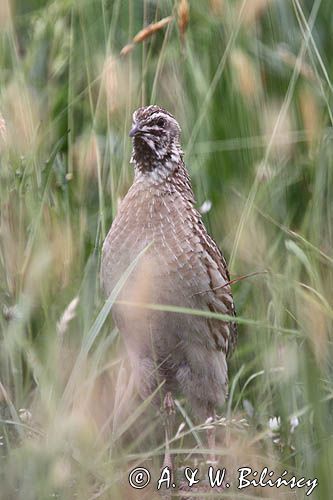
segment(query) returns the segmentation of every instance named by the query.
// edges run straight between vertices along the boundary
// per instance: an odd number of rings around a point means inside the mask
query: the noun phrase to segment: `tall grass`
[[[144,464],[158,475],[164,435],[161,422],[148,403],[136,400],[121,339],[107,314],[117,293],[105,304],[100,292],[98,275],[101,244],[131,180],[129,129],[132,111],[141,104],[158,103],[174,113],[183,128],[183,144],[199,207],[208,199],[213,204],[204,221],[228,257],[232,278],[259,272],[233,285],[239,321],[239,344],[230,364],[230,396],[218,426],[219,462],[228,468],[233,485],[225,497],[305,498],[305,489],[236,490],[237,467],[248,465],[259,471],[265,465],[279,473],[286,469],[299,477],[319,479],[312,498],[329,499],[333,458],[332,383],[333,221],[332,60],[331,55],[332,9],[329,1],[215,0],[204,2],[101,0],[1,1],[0,10],[0,322],[0,497],[4,499],[73,499],[154,497],[154,485],[137,492],[126,483],[129,469]],[[171,443],[181,465],[193,465],[204,449],[203,426],[193,421],[185,400],[177,401],[180,430]],[[173,15],[164,27],[121,51],[143,27]]]

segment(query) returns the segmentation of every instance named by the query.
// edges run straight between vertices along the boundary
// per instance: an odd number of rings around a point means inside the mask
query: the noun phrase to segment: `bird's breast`
[[[154,299],[158,297],[164,301],[174,299],[176,293],[183,299],[198,291],[198,284],[200,276],[203,272],[200,256],[203,250],[199,236],[195,233],[195,227],[197,223],[197,215],[193,207],[185,202],[177,192],[170,193],[152,189],[144,191],[129,192],[122,204],[104,244],[102,262],[103,267],[102,274],[107,277],[105,281],[107,294],[109,293],[134,260],[143,252],[136,266],[136,270],[129,281],[132,292],[126,291],[127,295],[133,294],[133,281],[137,282],[135,296]]]

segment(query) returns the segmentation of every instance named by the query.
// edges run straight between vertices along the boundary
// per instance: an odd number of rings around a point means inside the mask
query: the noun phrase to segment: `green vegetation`
[[[152,490],[133,491],[127,484],[128,471],[142,463],[157,474],[163,447],[163,427],[148,403],[135,400],[120,336],[107,316],[113,297],[104,305],[98,278],[101,245],[123,195],[131,183],[129,127],[133,110],[141,104],[158,103],[173,112],[183,128],[183,144],[198,203],[213,202],[204,220],[229,260],[232,279],[252,273],[260,273],[232,285],[239,319],[239,344],[230,366],[230,395],[219,431],[221,462],[233,475],[239,466],[250,465],[259,472],[265,465],[279,474],[286,469],[297,476],[320,480],[311,498],[330,499],[333,461],[333,351],[332,347],[333,293],[333,116],[332,6],[330,0],[191,0],[188,19],[185,2],[166,0],[15,0],[0,0],[0,307],[0,499],[104,499],[152,497]],[[184,401],[179,401],[183,425],[171,446],[178,451],[179,464],[191,465],[194,447],[197,454],[204,438],[201,428],[193,425]],[[165,26],[125,50],[121,51],[143,27],[169,16],[174,16]],[[261,492],[265,498],[305,498],[305,489],[267,488]],[[254,498],[259,491],[229,489],[225,498]]]

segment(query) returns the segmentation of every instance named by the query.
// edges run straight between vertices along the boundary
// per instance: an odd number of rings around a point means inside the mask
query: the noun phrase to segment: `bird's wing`
[[[200,237],[204,250],[204,257],[209,280],[209,289],[205,297],[207,301],[207,306],[210,311],[232,316],[236,316],[234,303],[230,285],[230,277],[225,259],[222,253],[215,242],[207,232],[201,220],[198,225],[200,233]],[[235,346],[237,338],[237,326],[235,322],[226,322],[218,320],[210,320],[210,330],[218,349],[222,350],[226,355],[230,355]]]

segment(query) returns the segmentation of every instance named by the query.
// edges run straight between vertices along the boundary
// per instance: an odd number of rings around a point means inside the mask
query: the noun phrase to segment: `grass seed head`
[[[189,5],[188,0],[180,0],[178,7],[178,26],[180,33],[181,37],[184,37],[189,21]]]
[[[173,20],[173,16],[168,16],[155,23],[150,24],[146,27],[141,30],[135,35],[133,39],[133,43],[128,44],[121,50],[120,54],[124,56],[125,55],[132,51],[135,45],[142,42],[167,26]]]

